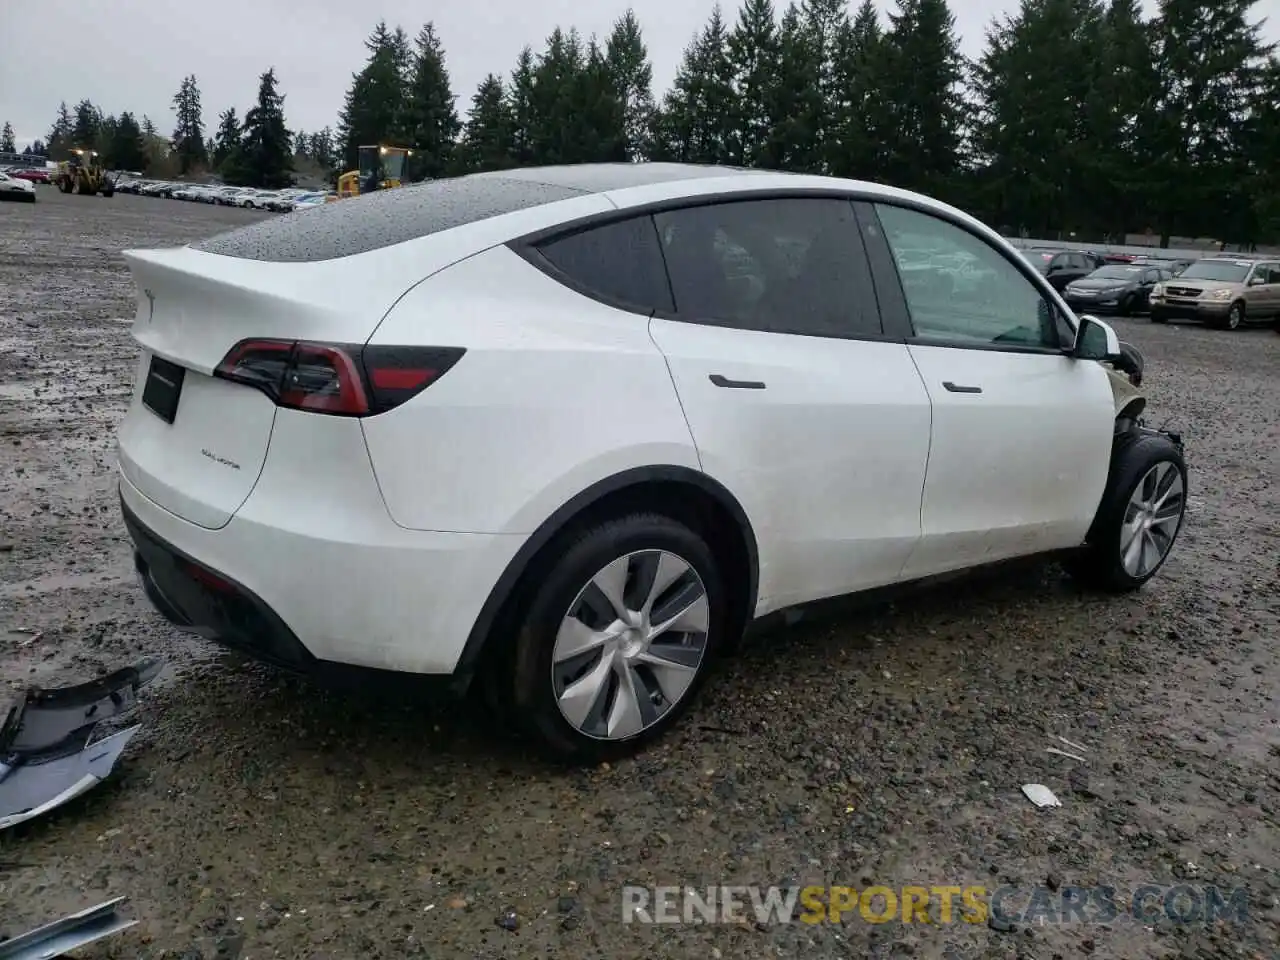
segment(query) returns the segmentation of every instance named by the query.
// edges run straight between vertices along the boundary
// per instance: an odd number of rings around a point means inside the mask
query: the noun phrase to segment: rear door
[[[913,330],[908,349],[922,376],[932,402],[932,439],[921,511],[923,539],[904,570],[904,577],[920,577],[1010,557],[1080,544],[1088,530],[1105,485],[1112,436],[1113,402],[1107,372],[1097,362],[1076,360],[1063,354],[1074,333],[1065,318],[1015,262],[970,229],[933,214],[886,203],[858,209],[881,224],[889,247],[941,246],[975,257],[984,267],[982,283],[963,291],[950,291],[919,281],[899,286],[877,266],[893,259],[872,257],[883,311],[897,292],[905,301]]]
[[[716,202],[660,212],[654,218],[674,294],[674,311],[652,317],[651,335],[666,357],[704,470],[737,496],[755,528],[761,561],[758,612],[893,582],[920,537],[919,505],[929,446],[930,401],[898,330],[884,330],[852,205],[843,198],[806,198]]]

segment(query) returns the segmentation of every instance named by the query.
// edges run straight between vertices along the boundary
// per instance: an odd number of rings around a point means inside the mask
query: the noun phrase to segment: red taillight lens
[[[280,406],[312,412],[346,416],[370,416],[395,408],[437,380],[459,360],[465,351],[460,348],[366,346],[262,339],[252,339],[236,344],[215,371],[217,377],[251,386],[264,392]]]

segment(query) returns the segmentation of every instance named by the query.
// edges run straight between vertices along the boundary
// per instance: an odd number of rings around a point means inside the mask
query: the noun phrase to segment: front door
[[[932,405],[932,437],[921,509],[922,539],[902,570],[905,578],[920,577],[990,561],[1080,544],[1090,526],[1106,482],[1114,409],[1108,376],[1100,363],[1076,360],[1064,354],[1074,329],[1019,266],[977,234],[938,216],[893,204],[858,208],[877,218],[893,251],[921,246],[964,254],[976,260],[979,279],[960,288],[918,278],[900,287],[915,332],[908,349],[925,383]],[[877,275],[878,288],[893,288]]]
[[[869,270],[850,202],[841,199],[797,198],[703,204],[655,215],[674,295],[675,314],[651,319],[651,336],[665,355],[705,472],[735,492],[754,526],[761,559],[757,613],[893,582],[920,536],[919,506],[929,448],[930,401],[904,342],[884,336]]]

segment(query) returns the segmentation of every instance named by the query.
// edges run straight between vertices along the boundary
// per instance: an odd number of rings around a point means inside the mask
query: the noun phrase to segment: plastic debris
[[[1086,758],[1054,747],[1048,747],[1045,752],[1051,754],[1062,756],[1084,763],[1088,762]]]
[[[0,943],[0,960],[50,960],[136,925],[137,920],[127,920],[117,915],[117,909],[128,898],[120,897],[89,908]]]
[[[46,760],[42,758],[26,762],[20,757],[14,765],[0,760],[0,830],[6,829],[51,811],[90,790],[109,775],[124,748],[141,726],[134,726],[89,745],[75,753]]]
[[[1021,789],[1025,796],[1038,807],[1059,807],[1063,805],[1049,788],[1041,784],[1024,784]]]

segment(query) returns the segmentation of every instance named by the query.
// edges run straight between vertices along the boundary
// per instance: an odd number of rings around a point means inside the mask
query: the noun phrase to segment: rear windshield
[[[1090,279],[1131,279],[1143,272],[1144,266],[1126,266],[1114,265],[1101,267],[1090,274]]]
[[[379,191],[357,198],[340,200],[300,212],[263,220],[192,245],[196,250],[225,256],[269,262],[317,262],[356,255],[508,213],[581,195],[582,190],[486,175],[475,175]]]

